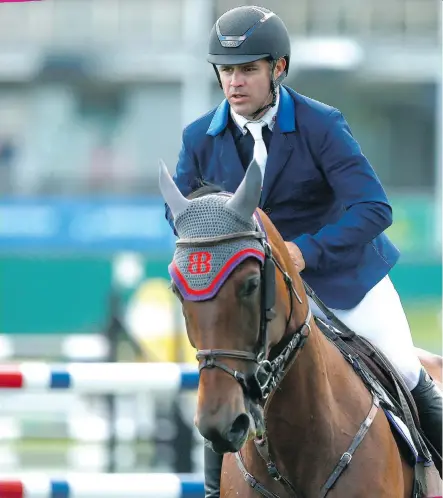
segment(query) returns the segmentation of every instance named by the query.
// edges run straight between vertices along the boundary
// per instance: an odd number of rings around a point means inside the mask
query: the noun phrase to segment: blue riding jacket
[[[301,275],[327,306],[336,309],[349,309],[355,307],[362,299],[390,270],[399,259],[399,252],[383,231],[392,224],[392,210],[381,183],[352,134],[348,125],[339,110],[304,96],[285,86],[281,86],[279,107],[269,146],[261,200],[259,205],[270,218],[286,242],[292,240],[300,249],[307,265]],[[226,191],[235,192],[245,174],[245,167],[240,158],[227,100],[185,128],[183,134],[183,142],[174,179],[182,194],[186,196],[199,185],[201,179],[219,185]],[[173,223],[170,211],[166,205],[166,217],[173,228]],[[253,140],[249,156],[252,160]]]

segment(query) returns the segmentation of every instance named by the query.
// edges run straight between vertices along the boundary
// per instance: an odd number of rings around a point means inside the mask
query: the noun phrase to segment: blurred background
[[[175,242],[164,216],[157,185],[157,160],[162,157],[174,172],[181,141],[182,128],[223,100],[212,69],[206,61],[207,38],[214,21],[227,9],[247,3],[224,0],[48,0],[39,2],[0,4],[0,353],[2,363],[24,361],[70,362],[75,361],[195,361],[186,341],[181,315],[169,290],[168,266]],[[388,232],[403,254],[391,275],[404,303],[416,344],[441,355],[441,275],[442,101],[441,0],[269,0],[264,6],[278,13],[288,26],[293,41],[291,69],[286,83],[301,93],[340,108],[380,178],[394,207],[394,223]],[[194,395],[154,397],[144,392],[134,396],[81,396],[74,394],[32,395],[0,392],[0,469],[5,470],[159,471],[200,472],[202,467],[201,441],[192,428]]]

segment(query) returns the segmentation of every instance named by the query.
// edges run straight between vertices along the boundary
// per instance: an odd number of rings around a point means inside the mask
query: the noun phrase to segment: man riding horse
[[[260,7],[246,6],[229,10],[217,20],[210,34],[208,61],[212,64],[225,98],[221,104],[185,128],[181,150],[174,180],[183,195],[187,196],[204,182],[217,184],[230,193],[236,191],[252,158],[256,159],[264,174],[260,207],[270,218],[284,239],[294,263],[304,279],[321,299],[345,325],[377,346],[400,372],[416,403],[424,433],[440,454],[442,450],[442,398],[432,379],[422,367],[415,351],[408,323],[398,295],[388,275],[399,258],[399,252],[384,232],[392,224],[392,209],[377,175],[362,152],[341,112],[337,109],[304,96],[282,84],[290,65],[290,39],[283,21],[272,12]],[[205,483],[206,497],[218,497],[222,457],[205,446]],[[325,318],[316,305],[311,300],[312,313]],[[173,217],[167,205],[167,218],[173,228]]]

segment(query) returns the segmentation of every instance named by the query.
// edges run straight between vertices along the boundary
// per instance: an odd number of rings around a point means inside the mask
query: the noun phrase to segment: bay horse
[[[294,266],[282,238],[269,218],[257,208],[261,192],[262,176],[259,166],[253,160],[235,194],[218,193],[187,199],[181,194],[163,163],[160,169],[160,189],[171,210],[179,239],[170,270],[173,290],[181,302],[189,341],[197,351],[200,372],[195,423],[199,431],[216,452],[224,454],[221,487],[221,498],[281,497],[314,498],[326,496],[330,498],[411,498],[413,494],[414,471],[397,444],[387,418],[376,396],[355,373],[351,365],[319,329],[312,316],[303,281]]]

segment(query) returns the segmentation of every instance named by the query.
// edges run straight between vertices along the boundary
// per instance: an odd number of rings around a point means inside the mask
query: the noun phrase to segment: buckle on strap
[[[341,457],[339,463],[338,462],[338,467],[344,468],[347,467],[352,459],[352,454],[348,452],[345,452]]]
[[[279,498],[279,496],[271,491],[269,491],[247,471],[241,453],[237,452],[235,455],[238,467],[243,476],[244,480],[250,485],[250,487],[259,493],[266,498]]]

